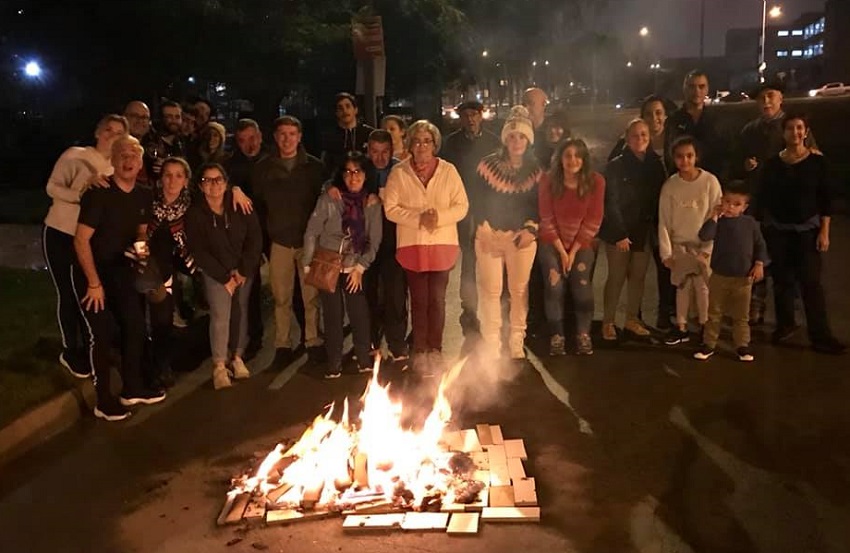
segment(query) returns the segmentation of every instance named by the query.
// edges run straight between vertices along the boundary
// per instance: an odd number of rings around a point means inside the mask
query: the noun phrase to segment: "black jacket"
[[[362,153],[366,153],[369,134],[375,129],[365,124],[359,123],[352,129],[344,129],[335,124],[332,129],[323,134],[321,139],[322,149],[322,159],[329,173],[336,170],[349,151],[358,151]]]
[[[613,244],[627,237],[632,241],[631,249],[642,251],[647,241],[656,231],[660,190],[666,179],[664,167],[660,157],[653,151],[648,151],[643,161],[639,160],[627,147],[623,152],[608,163],[605,173],[606,182],[604,216],[598,237],[607,243]]]
[[[224,213],[220,215],[215,214],[204,199],[194,203],[187,213],[185,223],[189,248],[200,271],[224,285],[230,278],[231,271],[236,269],[245,277],[253,276],[259,266],[262,248],[262,238],[258,219],[255,213],[245,215],[239,210],[233,210],[232,194],[227,192],[224,199]]]
[[[440,153],[440,157],[453,164],[458,171],[464,184],[468,197],[477,175],[478,163],[486,156],[501,148],[500,139],[489,131],[482,129],[479,135],[471,138],[461,129],[450,134],[443,142]]]
[[[698,122],[694,122],[684,106],[671,114],[666,123],[666,135],[671,145],[679,136],[688,135],[694,137],[697,141],[701,153],[698,166],[714,174],[722,184],[728,175],[728,149],[720,130],[719,122],[712,108],[705,107]],[[675,172],[675,166],[671,169]]]
[[[251,171],[255,165],[270,155],[268,148],[262,147],[259,152],[254,158],[249,158],[237,148],[224,165],[229,177],[229,183],[233,186],[238,186],[247,195],[253,198],[254,193],[251,187],[250,176]]]
[[[279,156],[273,154],[256,164],[250,174],[249,180],[261,224],[271,241],[285,247],[296,248],[302,247],[304,233],[311,214],[322,191],[322,185],[327,180],[325,168],[319,160],[300,148],[291,172]]]

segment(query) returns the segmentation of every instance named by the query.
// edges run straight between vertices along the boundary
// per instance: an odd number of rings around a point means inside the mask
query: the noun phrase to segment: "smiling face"
[[[626,135],[626,144],[631,151],[636,154],[643,154],[647,151],[650,141],[649,126],[643,121],[632,124],[629,128]]]
[[[182,127],[182,109],[178,106],[166,106],[161,109],[164,128],[168,135],[175,135],[179,133]]]
[[[196,118],[196,125],[200,127],[204,126],[210,120],[211,110],[209,105],[205,102],[198,101],[194,104],[193,108]]]
[[[415,162],[420,164],[430,162],[434,157],[436,149],[434,139],[430,132],[424,129],[419,129],[413,136],[411,142],[411,150]]]
[[[561,161],[565,176],[577,176],[583,167],[583,160],[579,153],[577,148],[573,146],[568,146],[563,152]]]
[[[217,131],[211,130],[209,134],[209,138],[208,147],[210,152],[216,152],[220,148],[222,144],[222,140],[220,135]]]
[[[388,143],[371,140],[368,143],[367,154],[371,162],[376,169],[381,170],[388,166],[392,155],[392,145]]]
[[[128,120],[130,127],[130,134],[139,139],[149,133],[151,120],[150,111],[147,105],[139,101],[133,101],[128,104],[125,110],[124,115]]]
[[[787,147],[791,147],[800,145],[804,143],[808,133],[808,128],[806,122],[802,119],[793,118],[785,121],[783,128],[783,136]]]
[[[771,119],[777,115],[781,109],[783,99],[783,95],[780,91],[771,89],[761,91],[757,98],[757,101],[763,117],[767,119]]]
[[[103,151],[111,151],[112,146],[116,139],[126,134],[126,130],[123,124],[116,121],[109,121],[94,134],[97,142],[97,149]]]
[[[186,186],[188,179],[185,168],[182,164],[175,162],[171,162],[163,165],[160,178],[165,196],[169,198],[173,198],[179,195],[182,190]]]
[[[362,190],[365,182],[365,173],[358,163],[348,161],[343,172],[343,180],[349,192],[356,193]]]
[[[113,150],[111,160],[114,170],[114,175],[116,179],[126,182],[135,182],[137,176],[142,167],[142,155],[137,144],[129,143],[125,143]]]
[[[649,126],[650,133],[653,135],[657,135],[663,131],[667,118],[666,110],[662,101],[653,101],[646,105],[644,110],[640,116],[646,121]]]
[[[208,202],[217,203],[223,199],[227,186],[227,182],[225,178],[222,174],[219,169],[213,167],[205,170],[200,181],[200,188]]]
[[[291,158],[296,156],[302,135],[297,126],[285,124],[282,124],[275,130],[274,139],[278,149],[280,157],[285,158]]]

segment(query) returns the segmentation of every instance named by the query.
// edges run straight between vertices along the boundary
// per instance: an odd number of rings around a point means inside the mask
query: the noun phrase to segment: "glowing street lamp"
[[[649,35],[649,31],[648,27],[644,26],[639,30],[639,35],[642,37],[646,37]]]
[[[628,68],[629,66],[629,68],[633,66],[632,62],[630,61],[628,61],[626,65]]]
[[[489,53],[488,54],[488,50],[484,49],[482,53],[482,57],[488,57]]]
[[[36,78],[40,77],[42,73],[42,69],[37,61],[30,61],[24,66],[24,71],[27,77],[32,78]]]
[[[767,5],[767,0],[763,0],[763,13],[760,40],[759,62],[758,66],[759,80],[760,83],[764,83],[765,79],[764,75],[766,68],[765,54],[766,32],[767,17],[769,13],[771,18],[777,18],[782,15],[781,6],[773,6],[769,11]]]

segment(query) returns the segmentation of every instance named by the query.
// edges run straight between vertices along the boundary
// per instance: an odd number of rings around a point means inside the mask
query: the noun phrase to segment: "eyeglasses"
[[[217,176],[215,177],[204,177],[200,179],[201,184],[209,184],[220,185],[226,183],[226,179],[222,176]]]
[[[434,141],[431,139],[426,139],[422,140],[413,140],[412,143],[413,146],[430,146],[434,144]]]
[[[344,176],[350,176],[348,177],[358,176],[363,174],[363,171],[357,169],[355,170],[345,170],[344,172]]]

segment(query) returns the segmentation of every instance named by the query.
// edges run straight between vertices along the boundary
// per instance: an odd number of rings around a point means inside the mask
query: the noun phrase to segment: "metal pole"
[[[704,58],[704,49],[705,27],[705,0],[701,0],[700,23],[700,61],[702,62]]]
[[[765,63],[765,52],[766,30],[767,8],[767,0],[763,0],[763,13],[760,40],[759,62],[758,67],[759,82],[764,83],[765,79],[764,75]]]

